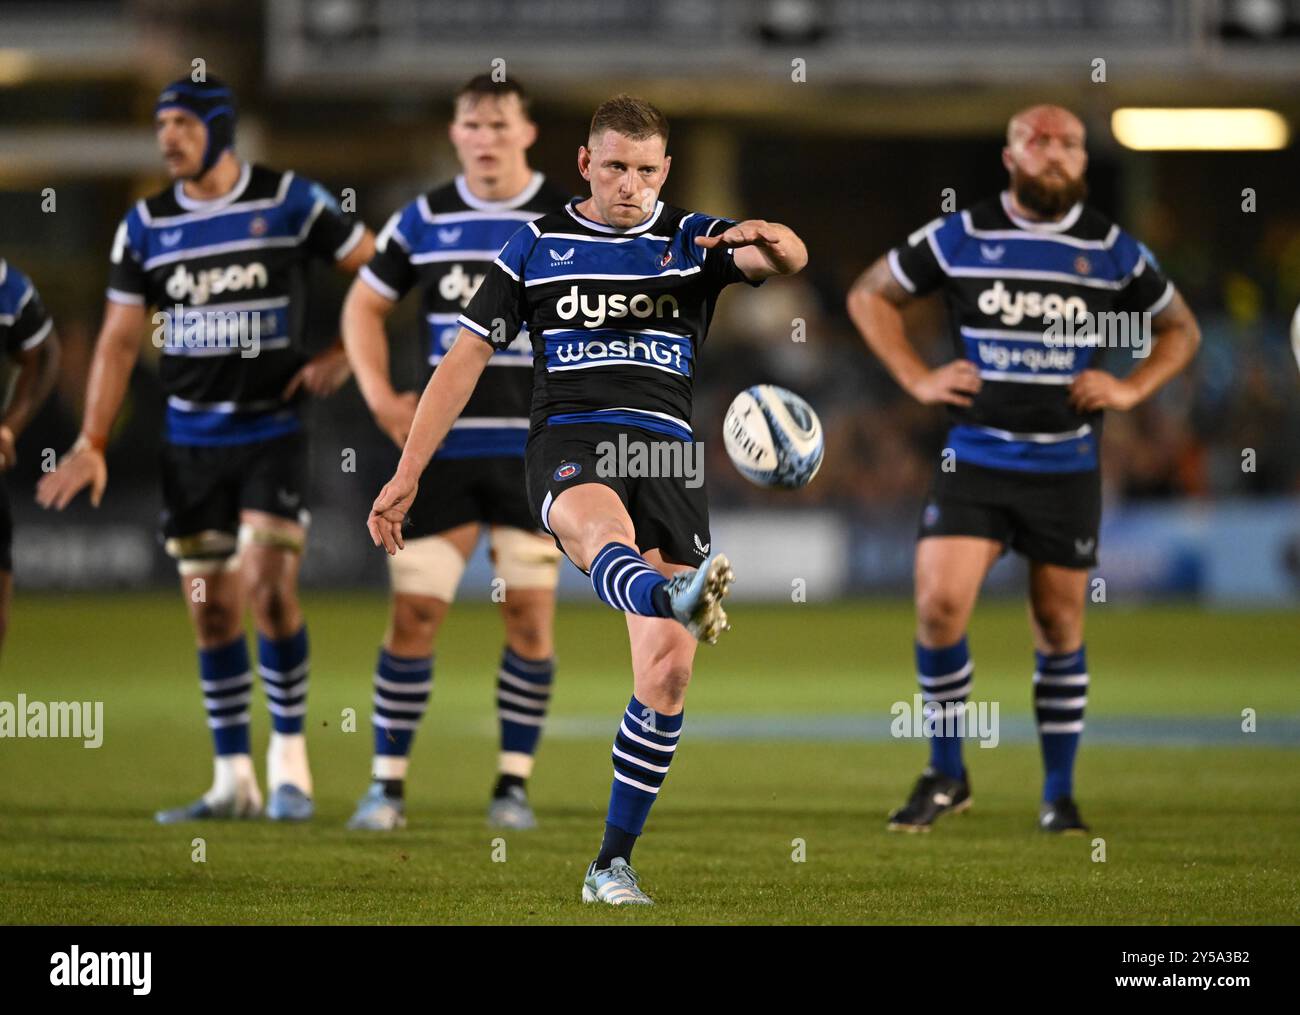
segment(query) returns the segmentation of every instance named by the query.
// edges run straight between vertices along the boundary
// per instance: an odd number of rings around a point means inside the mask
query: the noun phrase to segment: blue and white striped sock
[[[1043,800],[1048,803],[1073,794],[1073,766],[1083,727],[1089,680],[1084,646],[1074,652],[1061,654],[1035,653],[1034,706],[1045,772]]]
[[[603,870],[615,854],[630,860],[632,842],[642,833],[646,819],[666,776],[681,734],[684,712],[669,716],[654,712],[633,696],[621,720],[612,749],[614,773],[607,816],[607,834],[596,867]],[[625,834],[623,845],[611,846],[610,827]]]
[[[307,630],[305,625],[297,632],[285,639],[272,639],[258,633],[258,670],[266,695],[274,732],[282,734],[301,734],[305,723],[309,668],[309,656]]]
[[[617,610],[647,617],[672,617],[665,593],[655,593],[666,585],[666,579],[646,561],[644,557],[632,547],[622,543],[610,542],[597,553],[591,565],[590,576],[594,590],[601,600]]]
[[[433,684],[433,657],[397,657],[381,647],[375,673],[372,721],[374,740],[373,777],[378,780],[401,780],[405,778],[413,738],[427,707]]]
[[[250,717],[249,706],[253,690],[253,681],[246,641],[242,633],[235,640],[226,645],[198,651],[200,676],[204,702],[217,756],[250,754]]]
[[[534,757],[545,721],[554,671],[554,659],[530,660],[515,653],[507,646],[503,651],[497,682],[497,707],[500,730],[499,773],[526,779],[531,776]]]
[[[930,649],[916,643],[916,663],[923,704],[934,702],[946,708],[963,707],[969,695],[973,680],[973,663],[970,658],[967,642],[965,636],[957,643],[944,648]],[[930,766],[951,778],[962,779],[965,773],[962,757],[962,738],[958,736],[944,736],[941,728],[930,740]]]

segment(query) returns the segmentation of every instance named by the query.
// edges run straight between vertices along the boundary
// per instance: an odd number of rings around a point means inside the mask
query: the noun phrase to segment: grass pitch
[[[888,834],[884,815],[902,801],[925,758],[924,744],[888,738],[889,707],[913,694],[910,606],[896,602],[734,607],[734,631],[700,652],[682,747],[634,860],[656,908],[618,911],[579,903],[580,878],[598,843],[611,774],[608,747],[631,686],[622,618],[601,606],[561,606],[552,727],[544,738],[530,792],[542,827],[499,837],[482,822],[495,767],[494,673],[501,640],[499,621],[489,605],[457,605],[439,646],[432,706],[416,742],[408,791],[409,830],[385,836],[342,828],[368,777],[370,676],[387,606],[381,596],[312,596],[306,604],[314,654],[308,734],[319,813],[306,827],[254,822],[156,826],[152,811],[191,799],[209,785],[211,760],[183,606],[172,596],[32,597],[19,594],[0,678],[0,700],[103,700],[105,735],[97,751],[66,740],[0,740],[0,923],[1295,923],[1300,915],[1300,696],[1297,689],[1300,630],[1293,614],[1092,607],[1088,640],[1092,687],[1077,780],[1078,800],[1106,850],[1101,863],[1091,838],[1052,839],[1035,832],[1040,775],[1037,747],[1025,736],[1006,735],[995,750],[966,746],[976,804],[925,835]],[[992,603],[980,607],[971,634],[978,700],[999,701],[1004,729],[1029,731],[1031,660],[1022,606]],[[1193,729],[1190,738],[1145,740],[1126,719],[1168,717],[1159,730]],[[254,740],[259,772],[269,724],[259,691],[254,703]],[[1246,708],[1255,709],[1258,733],[1240,731]],[[357,732],[341,729],[346,708],[356,709]],[[206,862],[193,862],[195,836],[205,839]]]

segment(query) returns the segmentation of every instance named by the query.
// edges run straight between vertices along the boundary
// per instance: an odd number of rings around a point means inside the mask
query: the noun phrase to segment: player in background
[[[598,107],[577,165],[592,194],[519,229],[501,251],[460,321],[457,339],[423,393],[396,474],[376,498],[368,524],[373,541],[394,555],[403,547],[402,523],[413,506],[421,473],[469,399],[490,360],[527,324],[534,351],[533,403],[526,458],[529,499],[537,521],[590,580],[599,599],[625,613],[631,646],[634,694],[621,718],[613,749],[614,774],[604,840],[583,881],[583,900],[617,905],[650,903],[628,861],[677,748],[697,639],[714,641],[727,622],[720,603],[733,577],[725,555],[710,552],[706,491],[681,477],[631,478],[597,464],[622,438],[647,446],[694,440],[690,422],[695,365],[720,291],[731,282],[761,283],[767,276],[799,272],[808,259],[802,241],[786,226],[754,219],[738,223],[673,207],[658,199],[670,169],[667,122],[658,110],[640,99],[619,95]]]
[[[1029,560],[1029,614],[1035,649],[1033,696],[1045,774],[1038,827],[1047,832],[1081,834],[1087,830],[1074,799],[1073,770],[1089,683],[1083,635],[1087,573],[1096,563],[1101,494],[1098,461],[1103,409],[1128,410],[1151,395],[1190,362],[1200,340],[1196,320],[1147,249],[1085,201],[1087,160],[1083,124],[1060,106],[1034,106],[1011,118],[1003,158],[1011,184],[1000,196],[935,220],[875,262],[856,282],[848,297],[848,310],[869,346],[905,390],[923,404],[947,404],[953,423],[946,442],[956,468],[937,467],[920,521],[915,562],[916,663],[923,700],[958,710],[972,691],[973,665],[965,634],[984,576],[1007,547]],[[930,761],[905,805],[890,816],[891,829],[927,830],[939,815],[968,808],[971,791],[958,737],[939,735],[930,740]],[[1106,347],[1054,342],[1049,331],[1115,312],[1150,316],[1149,354],[1122,380],[1104,369]],[[899,310],[937,288],[947,297],[956,358],[931,370],[908,342]]]
[[[47,398],[56,381],[59,358],[59,345],[52,321],[31,281],[21,272],[0,257],[0,346],[8,362],[7,368],[0,371],[0,392],[7,394],[8,402],[0,416],[0,646],[2,650],[7,631],[12,590],[12,519],[8,493],[3,477],[16,463],[16,444],[19,436]]]
[[[257,816],[263,804],[250,754],[250,702],[253,684],[244,631],[244,611],[250,607],[257,632],[258,662],[273,726],[268,755],[268,818],[303,821],[314,812],[304,733],[309,662],[307,633],[297,594],[300,557],[305,545],[308,448],[299,410],[305,396],[328,396],[345,382],[349,372],[341,343],[308,360],[301,350],[308,263],[318,258],[352,274],[373,254],[373,238],[362,224],[352,222],[320,185],[289,173],[243,162],[234,154],[235,108],[231,90],[211,76],[202,84],[183,78],[164,89],[154,110],[157,140],[173,185],[134,205],[119,226],[112,249],[105,316],[92,363],[81,435],[55,471],[40,482],[38,500],[60,510],[86,486],[98,506],[107,482],[105,451],[153,306],[152,339],[162,350],[160,377],[167,399],[162,453],[163,533],[167,552],[178,561],[182,591],[197,638],[200,683],[215,748],[214,783],[199,801],[157,814],[159,822]]]
[[[389,558],[392,593],[389,622],[374,675],[372,783],[348,827],[380,830],[404,827],[404,787],[411,745],[432,693],[435,640],[481,532],[488,533],[497,578],[502,583],[505,642],[495,683],[501,747],[488,818],[493,826],[526,829],[537,823],[525,794],[546,713],[554,672],[552,626],[560,554],[549,537],[537,531],[527,500],[523,458],[532,388],[532,347],[525,329],[491,359],[477,389],[421,479],[422,486],[437,493],[412,508],[402,555]],[[457,91],[449,133],[463,173],[414,200],[393,215],[377,238],[377,254],[352,285],[343,310],[343,337],[357,382],[378,425],[401,449],[408,435],[419,395],[395,392],[390,378],[385,319],[412,287],[421,290],[421,363],[424,383],[438,367],[460,329],[456,323],[499,250],[522,224],[563,207],[569,195],[529,167],[526,155],[538,132],[528,113],[528,95],[517,81],[497,82],[484,73]]]

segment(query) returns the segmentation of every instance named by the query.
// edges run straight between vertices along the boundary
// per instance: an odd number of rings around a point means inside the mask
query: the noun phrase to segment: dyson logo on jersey
[[[1044,370],[1071,373],[1075,371],[1075,351],[1062,349],[1016,348],[989,342],[978,342],[977,347],[980,363],[998,371],[1005,371],[1013,367],[1019,367],[1034,373]]]
[[[676,342],[656,338],[646,339],[629,336],[606,340],[585,338],[548,345],[548,361],[552,364],[550,369],[564,369],[565,365],[585,365],[607,360],[640,363],[660,366],[685,376],[689,376],[689,340],[683,337]]]
[[[214,268],[191,273],[182,264],[178,265],[165,284],[166,293],[173,300],[193,306],[205,304],[213,295],[267,287],[268,283],[268,271],[262,263],[254,262],[247,265],[232,264],[222,268]]]
[[[629,295],[620,293],[610,295],[602,294],[591,296],[579,293],[578,286],[570,286],[569,294],[557,300],[555,309],[558,316],[565,320],[573,320],[581,314],[583,324],[589,327],[598,327],[608,319],[632,316],[639,319],[671,317],[676,318],[680,316],[678,303],[675,297],[666,293],[656,298],[646,294]]]
[[[1088,312],[1087,302],[1079,297],[1064,297],[1057,293],[1044,293],[1029,291],[1010,292],[1001,280],[997,280],[992,287],[980,292],[977,305],[980,311],[989,316],[998,315],[1004,324],[1014,325],[1027,318],[1061,317],[1072,318]]]
[[[443,275],[438,284],[440,296],[445,300],[457,302],[464,308],[468,305],[485,276],[481,273],[470,275],[460,263],[455,263]]]

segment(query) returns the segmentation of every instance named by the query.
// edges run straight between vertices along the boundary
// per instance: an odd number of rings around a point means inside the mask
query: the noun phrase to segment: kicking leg
[[[634,525],[623,502],[612,489],[594,482],[565,489],[550,506],[545,521],[576,565],[590,575],[594,591],[601,600],[616,609],[642,617],[676,619],[697,639],[713,642],[728,625],[721,603],[735,577],[725,556],[717,552],[703,561],[697,570],[683,568],[670,579],[661,574],[636,548]]]

